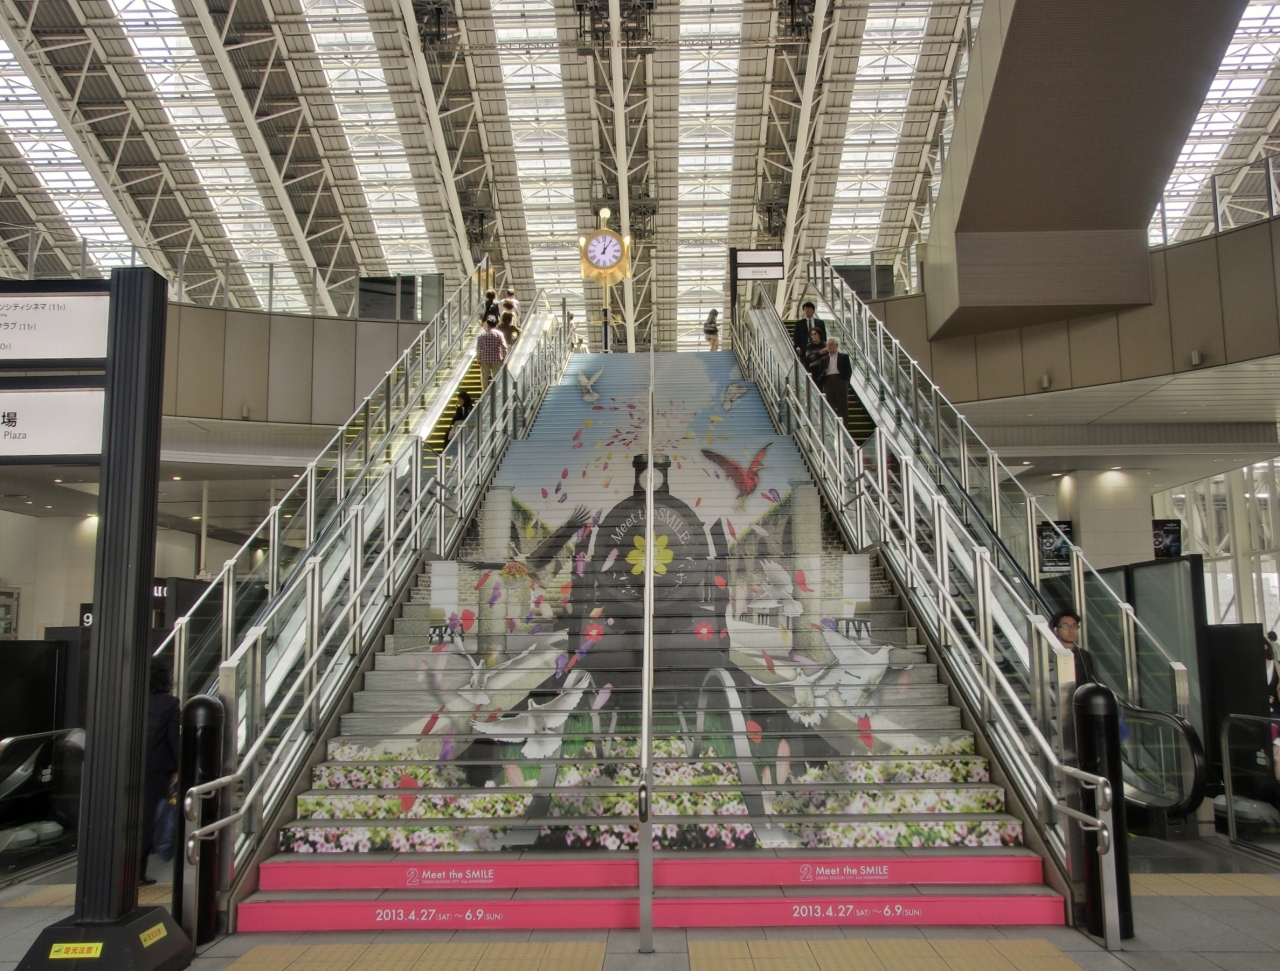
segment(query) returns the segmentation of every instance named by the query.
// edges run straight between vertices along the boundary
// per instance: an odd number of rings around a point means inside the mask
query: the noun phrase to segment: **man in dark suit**
[[[795,324],[793,332],[793,344],[796,354],[803,360],[805,355],[806,347],[809,343],[811,330],[817,329],[825,341],[827,336],[825,322],[816,317],[816,307],[812,301],[806,301],[802,306],[802,316]]]
[[[839,352],[838,340],[833,337],[827,340],[827,353],[819,358],[812,375],[826,398],[843,422],[847,414],[847,404],[849,384],[852,374],[851,360],[848,354]]]

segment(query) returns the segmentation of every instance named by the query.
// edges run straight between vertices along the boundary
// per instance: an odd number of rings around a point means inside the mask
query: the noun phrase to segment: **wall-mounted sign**
[[[42,457],[95,457],[101,454],[105,391],[100,388],[0,390],[0,461],[26,461]]]
[[[1153,541],[1154,558],[1174,558],[1182,555],[1181,520],[1177,519],[1152,519]]]
[[[1040,565],[1040,574],[1052,574],[1069,573],[1071,569],[1071,548],[1073,540],[1072,521],[1056,521],[1052,523],[1042,522],[1037,526]]]
[[[784,275],[783,251],[779,249],[759,249],[755,250],[733,250],[738,280],[782,279]]]
[[[0,363],[66,360],[97,360],[106,358],[109,297],[107,292],[50,292],[46,293],[0,293]]]

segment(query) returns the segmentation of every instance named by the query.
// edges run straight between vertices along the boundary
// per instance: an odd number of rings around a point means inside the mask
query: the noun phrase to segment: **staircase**
[[[654,431],[655,472],[654,924],[661,927],[898,924],[1062,924],[1063,900],[1042,885],[1042,860],[1022,845],[1022,823],[1005,811],[1005,801],[874,553],[850,555],[826,522],[820,495],[792,439],[777,434],[753,385],[743,380],[732,354],[658,354]],[[511,442],[462,557],[428,564],[297,806],[297,818],[280,828],[278,853],[260,866],[258,890],[238,907],[239,931],[284,931],[458,928],[554,929],[637,926],[639,755],[648,361],[645,357],[582,354],[549,393],[527,439]]]

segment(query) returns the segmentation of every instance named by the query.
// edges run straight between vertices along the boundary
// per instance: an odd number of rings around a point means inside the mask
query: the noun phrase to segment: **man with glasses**
[[[1060,611],[1054,616],[1051,626],[1062,646],[1074,653],[1077,685],[1091,682],[1100,683],[1094,673],[1094,667],[1092,658],[1088,651],[1078,645],[1081,626],[1080,616],[1073,610],[1068,609]]]

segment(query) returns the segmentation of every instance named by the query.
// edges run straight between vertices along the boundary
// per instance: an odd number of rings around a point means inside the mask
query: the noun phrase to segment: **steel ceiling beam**
[[[223,77],[228,92],[257,156],[257,160],[288,229],[289,239],[313,274],[320,274],[321,267],[312,249],[308,233],[295,209],[284,181],[282,171],[278,168],[256,114],[256,110],[239,81],[236,68],[224,43],[222,30],[214,20],[206,0],[193,0],[192,4],[205,39]],[[325,285],[312,287],[327,316],[338,316],[326,279]],[[305,288],[315,282],[300,279],[299,284]]]

